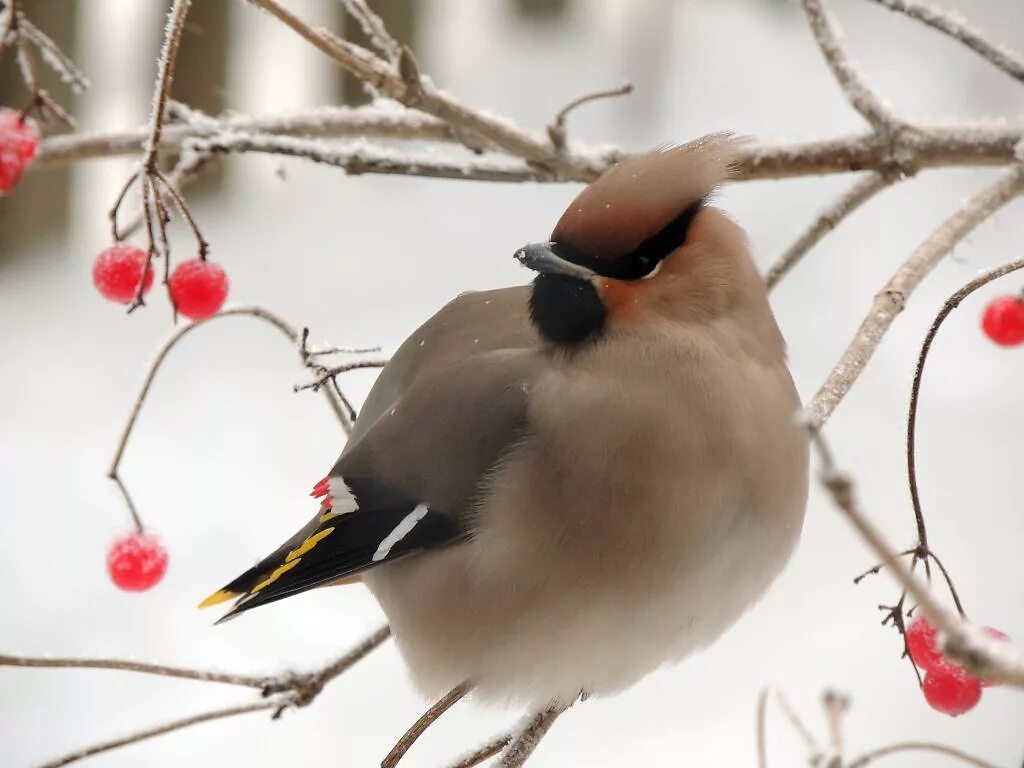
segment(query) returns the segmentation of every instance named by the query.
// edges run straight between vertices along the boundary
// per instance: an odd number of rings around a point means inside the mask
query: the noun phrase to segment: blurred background
[[[171,329],[170,311],[155,289],[147,308],[131,315],[100,299],[89,282],[92,259],[108,244],[107,209],[135,161],[119,158],[31,172],[0,211],[0,652],[117,657],[250,673],[314,668],[382,623],[381,613],[362,587],[315,591],[217,628],[194,604],[291,533],[312,512],[308,489],[334,461],[344,438],[319,395],[291,392],[307,376],[276,332],[248,318],[225,318],[197,332],[172,352],[145,406],[121,470],[142,514],[170,550],[170,571],[154,591],[130,595],[114,589],[105,572],[105,548],[131,521],[104,471],[151,354]],[[862,130],[823,64],[797,4],[783,0],[423,0],[374,2],[398,38],[413,44],[424,72],[460,98],[539,130],[568,99],[629,79],[634,95],[584,106],[569,119],[572,138],[640,150],[724,128],[760,138],[819,138]],[[801,547],[771,593],[713,648],[613,699],[588,701],[561,718],[530,764],[538,766],[754,766],[754,704],[762,685],[779,685],[823,739],[822,691],[833,686],[853,698],[845,734],[852,752],[902,740],[936,740],[968,749],[1000,765],[1019,765],[1024,752],[1024,697],[990,688],[976,709],[955,721],[926,707],[894,631],[878,627],[877,603],[894,601],[899,591],[885,573],[854,587],[851,578],[874,561],[830,504],[814,491]],[[264,304],[323,343],[394,348],[425,318],[458,292],[521,283],[529,278],[510,257],[516,247],[543,238],[579,187],[359,177],[297,161],[250,156],[230,159],[187,190],[190,204],[231,282],[231,302]],[[977,319],[987,298],[1021,287],[1013,276],[974,295],[947,323],[934,348],[921,406],[919,466],[932,546],[951,568],[971,616],[1024,641],[1024,490],[1021,485],[1024,352],[997,349],[981,335]],[[890,273],[962,199],[990,181],[997,170],[930,170],[877,197],[824,241],[772,296],[804,399],[813,395]],[[328,687],[314,705],[272,722],[262,713],[209,724],[93,758],[94,766],[375,765],[423,708],[390,644]],[[972,236],[925,282],[828,428],[842,464],[855,474],[865,508],[898,547],[914,543],[902,435],[914,358],[929,322],[947,295],[982,269],[1024,255],[1024,204],[1017,201]],[[26,767],[87,744],[219,705],[252,700],[246,690],[114,672],[0,669],[0,765]],[[173,96],[202,110],[269,114],[366,98],[336,66],[285,28],[241,2],[196,2],[185,34]],[[1020,118],[1024,89],[955,43],[863,0],[833,0],[853,56],[879,92],[902,112],[923,119]],[[89,131],[141,126],[147,116],[166,2],[32,0],[25,11],[75,58],[94,84],[81,98],[49,87]],[[830,177],[733,185],[718,201],[745,226],[763,267],[852,179]],[[407,758],[408,766],[439,766],[520,716],[463,703],[434,727]],[[1018,50],[1024,49],[1024,4],[991,0],[942,0]],[[798,738],[774,711],[768,728],[771,765],[796,765],[806,759]],[[341,6],[332,0],[287,0],[294,12],[348,35]],[[26,97],[10,60],[0,70],[0,104],[22,104]],[[342,382],[358,404],[375,374],[360,371]],[[192,257],[189,234],[173,228],[174,257]],[[908,755],[888,759],[891,765],[927,766],[942,758]]]

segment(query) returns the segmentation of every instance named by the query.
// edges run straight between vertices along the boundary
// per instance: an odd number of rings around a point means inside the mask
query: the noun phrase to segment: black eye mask
[[[587,268],[604,277],[622,280],[633,280],[642,278],[648,274],[666,257],[685,242],[693,220],[704,204],[704,200],[700,200],[686,208],[681,213],[658,232],[641,243],[633,252],[611,259],[599,259],[584,253],[565,243],[552,243],[551,250],[561,258]]]

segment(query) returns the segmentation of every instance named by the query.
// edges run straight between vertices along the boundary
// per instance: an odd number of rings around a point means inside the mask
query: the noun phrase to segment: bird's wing
[[[527,323],[525,289],[466,294],[442,309],[403,344],[376,382],[349,442],[328,477],[329,501],[317,516],[269,556],[204,601],[205,606],[238,597],[238,602],[224,619],[258,606],[354,575],[370,567],[428,549],[459,541],[469,535],[469,514],[487,474],[522,433],[526,425],[528,393],[544,362],[535,334]]]

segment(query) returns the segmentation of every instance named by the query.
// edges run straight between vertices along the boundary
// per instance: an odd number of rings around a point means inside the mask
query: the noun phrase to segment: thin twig
[[[355,361],[331,367],[326,367],[315,364],[308,366],[316,373],[316,377],[311,381],[301,385],[297,384],[293,386],[293,390],[297,392],[307,390],[319,391],[328,381],[335,381],[338,375],[355,370],[371,368],[381,368],[387,365],[388,360],[365,360],[361,361]]]
[[[967,200],[947,219],[942,223],[896,272],[877,295],[868,314],[842,356],[812,400],[807,409],[812,425],[819,426],[824,424],[861,374],[889,328],[919,284],[951,250],[979,225],[988,219],[1003,206],[1016,198],[1024,189],[1024,169],[1018,164],[1004,172],[997,180]]]
[[[192,140],[196,150],[212,154],[263,153],[307,159],[317,163],[340,168],[350,175],[375,174],[415,176],[430,178],[508,182],[546,179],[548,175],[522,162],[500,156],[484,158],[446,158],[424,152],[416,154],[400,151],[371,148],[361,145],[331,147],[321,141],[278,135],[225,134],[217,136],[199,137]]]
[[[163,42],[158,61],[157,86],[154,92],[153,103],[150,116],[150,128],[144,151],[143,166],[148,173],[156,170],[157,157],[164,120],[166,105],[170,95],[177,55],[186,19],[192,0],[175,0],[168,14]]]
[[[577,108],[587,103],[597,100],[627,95],[634,91],[634,86],[628,82],[614,88],[605,89],[582,95],[572,100],[559,110],[551,124],[547,128],[548,136],[556,148],[564,149],[567,141],[566,122],[568,115]]]
[[[124,496],[138,530],[143,531],[142,520],[130,498],[119,474],[119,467],[140,412],[158,371],[167,356],[177,343],[196,328],[219,318],[235,316],[251,316],[264,321],[276,328],[290,341],[297,345],[300,339],[299,333],[281,317],[262,307],[256,306],[240,306],[225,309],[211,317],[189,323],[176,329],[161,346],[145,374],[142,385],[133,403],[117,444],[107,475],[118,487]],[[324,395],[346,434],[351,430],[351,423],[346,410],[330,388],[323,388]]]
[[[892,11],[902,13],[941,32],[962,43],[1013,78],[1024,83],[1024,58],[1020,54],[1006,46],[995,43],[980,31],[973,28],[960,17],[917,0],[870,0]]]
[[[773,289],[782,279],[823,237],[836,228],[840,222],[877,194],[889,186],[898,178],[894,175],[887,176],[878,172],[872,172],[855,183],[822,211],[810,225],[778,258],[766,274],[766,283],[769,290]]]
[[[901,122],[890,109],[873,91],[866,83],[860,73],[850,60],[841,40],[837,24],[825,9],[821,0],[802,0],[802,4],[813,35],[830,69],[850,104],[879,132],[889,132]]]
[[[926,363],[935,339],[942,325],[950,314],[969,296],[977,290],[993,281],[1024,267],[1024,259],[1018,259],[986,272],[972,280],[952,294],[945,302],[933,321],[922,344],[918,357],[912,384],[908,412],[906,438],[906,455],[908,482],[918,535],[918,547],[937,564],[945,580],[960,616],[965,615],[962,603],[953,582],[941,561],[931,553],[928,547],[927,533],[921,501],[917,472],[916,450],[917,442],[917,423],[920,395]]]
[[[381,763],[381,768],[394,768],[414,744],[434,722],[469,693],[471,686],[465,683],[457,686],[431,706],[402,736]]]
[[[566,709],[560,705],[553,705],[532,717],[525,726],[512,740],[501,756],[500,768],[520,768],[526,762],[557,719]]]
[[[902,742],[893,744],[862,754],[848,763],[845,768],[862,768],[881,758],[903,752],[929,752],[950,757],[977,768],[1000,768],[997,765],[953,747],[931,742]]]
[[[355,19],[368,39],[385,57],[393,65],[397,65],[401,52],[401,46],[389,32],[379,15],[369,8],[365,0],[341,0],[343,6],[351,17]]]
[[[757,768],[767,768],[768,764],[767,759],[767,734],[766,721],[768,700],[772,690],[770,687],[763,687],[760,692],[757,700],[755,724],[755,737],[757,753]]]
[[[169,733],[211,721],[259,711],[265,711],[282,706],[278,700],[263,701],[212,710],[204,713],[174,720],[158,726],[142,730],[129,735],[101,743],[67,754],[62,757],[44,764],[39,768],[58,768],[102,753]]]
[[[239,675],[119,659],[29,657],[5,655],[0,655],[0,666],[39,668],[64,668],[117,670],[207,682],[214,682],[263,689],[266,683],[267,676]]]
[[[463,131],[471,137],[481,136],[506,151],[557,177],[585,175],[596,176],[597,170],[587,158],[558,152],[549,140],[523,130],[508,121],[466,106],[435,88],[425,79],[412,82],[395,71],[391,65],[360,46],[338,38],[326,30],[313,28],[275,0],[247,0],[251,4],[265,10],[357,77],[385,95],[415,109],[426,112]]]
[[[473,768],[481,763],[498,754],[510,744],[513,737],[513,733],[503,733],[496,736],[481,746],[456,760],[445,768]]]
[[[214,710],[206,713],[176,720],[120,738],[100,743],[71,753],[46,764],[43,768],[55,768],[124,746],[212,720],[258,711],[273,710],[276,719],[286,708],[308,706],[324,687],[385,642],[391,635],[390,628],[385,626],[372,633],[349,651],[317,672],[303,674],[287,673],[271,676],[232,675],[222,673],[115,659],[103,659],[43,658],[0,655],[0,666],[97,669],[120,670],[196,681],[221,683],[250,687],[260,690],[265,700],[243,705]]]
[[[844,749],[843,720],[849,709],[849,697],[832,690],[826,690],[823,696],[823,705],[825,710],[828,727],[830,747],[832,751],[832,760],[842,766]]]
[[[898,559],[895,553],[875,527],[862,513],[856,500],[852,482],[848,476],[837,469],[831,451],[821,434],[812,424],[808,423],[813,443],[819,454],[822,466],[820,480],[832,499],[862,539],[884,564],[888,571],[902,586],[940,631],[940,643],[946,656],[963,666],[977,678],[995,680],[1024,690],[1024,654],[1008,642],[993,637],[982,628],[963,621],[943,607]]]
[[[808,752],[808,762],[813,765],[824,753],[813,734],[799,716],[795,708],[783,692],[773,688],[774,697],[779,708],[791,726],[803,741]]]
[[[71,88],[73,92],[80,93],[87,89],[90,85],[88,78],[69,56],[47,35],[26,18],[22,17],[20,24],[21,31],[39,50],[44,60]]]

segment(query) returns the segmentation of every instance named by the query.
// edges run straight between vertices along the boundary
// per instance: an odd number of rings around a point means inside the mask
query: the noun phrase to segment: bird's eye
[[[641,276],[641,279],[646,280],[650,279],[656,276],[659,272],[661,268],[663,261],[658,261],[650,271],[644,275]]]

